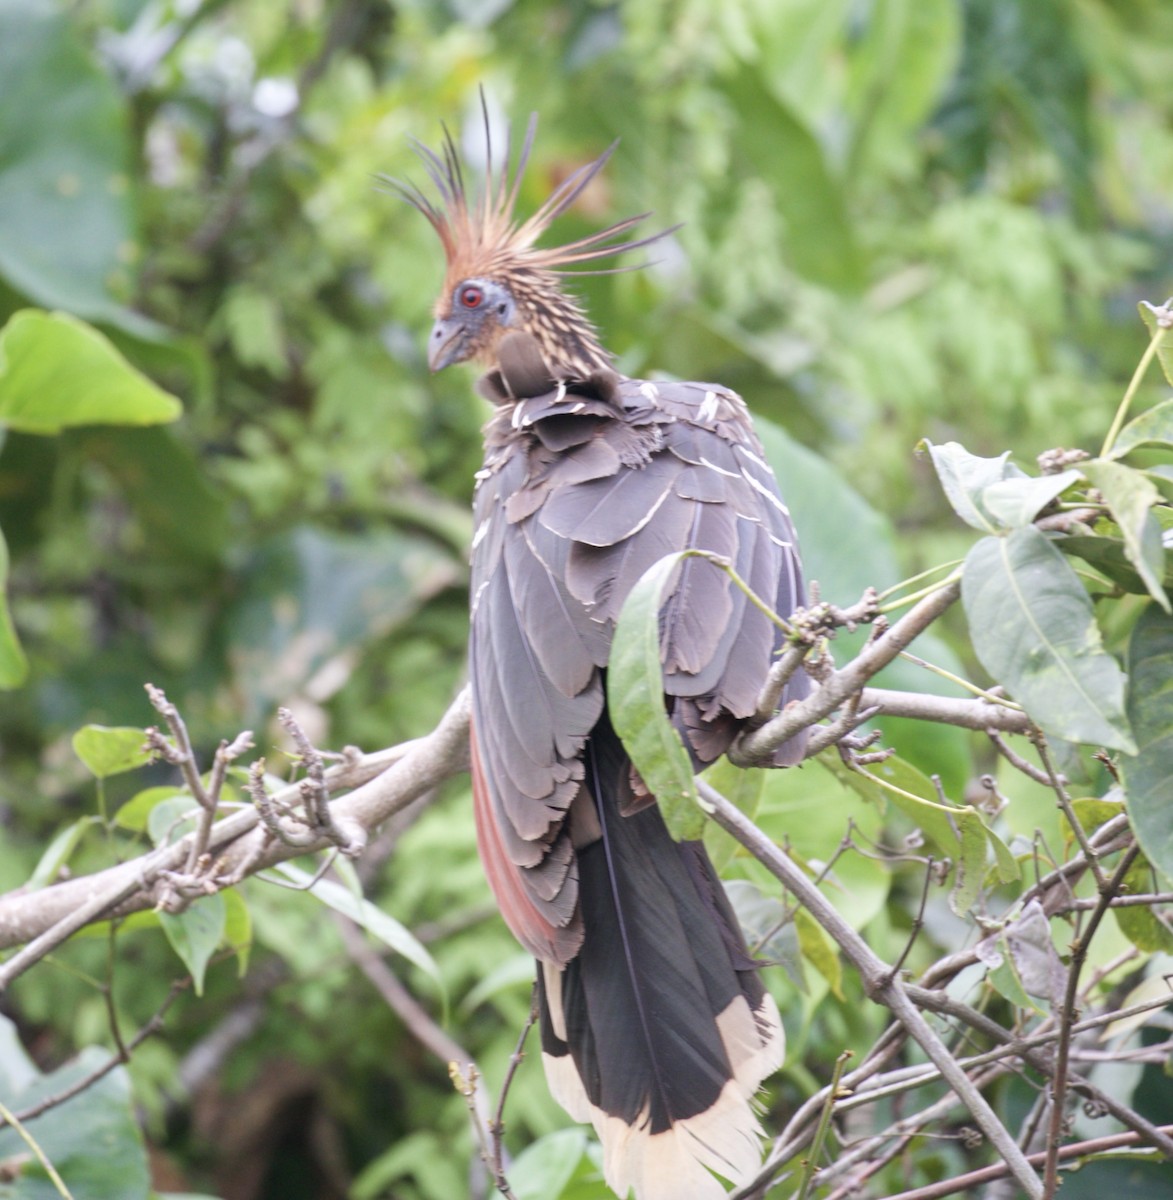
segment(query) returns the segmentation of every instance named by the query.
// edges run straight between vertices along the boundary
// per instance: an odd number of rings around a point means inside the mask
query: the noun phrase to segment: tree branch
[[[140,857],[90,875],[31,892],[15,892],[0,898],[0,950],[26,944],[25,949],[0,967],[0,992],[22,971],[82,926],[113,914],[121,915],[150,907],[154,902],[154,883],[164,871],[182,871],[197,834],[193,833]],[[332,792],[354,789],[331,805],[336,819],[353,821],[368,831],[427,791],[467,769],[469,702],[467,690],[460,693],[433,732],[422,738],[330,768],[322,777]],[[217,856],[216,873],[229,876],[246,862],[253,872],[330,844],[325,836],[307,847],[290,847],[276,841],[261,847],[266,837],[255,808],[236,812],[215,823],[209,833],[207,851]],[[300,783],[278,791],[273,800],[294,805],[300,797]]]
[[[735,807],[704,781],[697,780],[699,788],[717,823],[733,836],[791,891],[837,944],[860,973],[868,998],[889,1008],[922,1048],[972,1115],[976,1123],[1006,1163],[1026,1195],[1034,1200],[1042,1197],[1042,1184],[1011,1135],[910,999],[901,980],[874,952],[788,857]]]

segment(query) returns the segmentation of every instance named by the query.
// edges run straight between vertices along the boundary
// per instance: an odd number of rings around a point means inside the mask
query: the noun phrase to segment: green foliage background
[[[542,114],[523,206],[619,136],[614,162],[563,227],[567,236],[637,210],[682,227],[646,272],[581,279],[579,290],[625,371],[719,380],[740,390],[760,419],[815,577],[838,602],[962,555],[971,542],[914,446],[922,436],[993,456],[1010,445],[1023,465],[1054,444],[1096,449],[1144,343],[1134,303],[1161,299],[1173,272],[1173,13],[1164,0],[286,0],[0,0],[0,324],[23,308],[58,310],[93,323],[140,373],[183,400],[181,421],[139,428],[66,421],[59,433],[28,431],[3,408],[0,498],[12,622],[28,660],[25,682],[0,697],[0,891],[26,882],[54,831],[96,811],[94,783],[69,742],[82,724],[147,725],[143,681],[159,683],[183,711],[203,754],[246,725],[269,752],[275,705],[290,705],[320,745],[378,748],[428,731],[464,676],[467,509],[484,411],[463,372],[429,378],[421,349],[442,267],[433,234],[417,213],[375,187],[378,173],[421,178],[408,138],[435,144],[444,120],[475,150],[477,86],[485,86],[494,120]],[[446,1199],[466,1193],[471,1149],[463,1101],[353,969],[324,907],[253,881],[244,889],[256,945],[243,983],[228,960],[210,967],[203,999],[184,996],[129,1069],[153,1147],[156,1187],[223,1196]],[[364,870],[368,896],[428,941],[451,1004],[449,1022],[498,1086],[528,1003],[527,967],[494,913],[476,861],[467,791],[457,786],[416,823],[385,836]],[[84,1045],[109,1042],[106,941],[81,939],[18,983],[2,1003],[46,1071]],[[870,1046],[878,1022],[807,930],[802,987],[774,972],[797,1050],[770,1103],[787,1112],[846,1046]],[[831,853],[849,810],[878,836],[878,818],[818,777],[766,797],[761,820],[812,858]],[[180,969],[157,930],[120,938],[112,1003],[128,1029],[148,1019]],[[853,859],[846,905],[879,946],[899,947],[915,882]],[[906,736],[893,727],[904,757],[957,791],[991,764],[961,735]],[[566,1124],[528,1061],[510,1097],[509,1130],[517,1149]],[[599,1196],[578,1132],[544,1144],[553,1163],[572,1163],[560,1194],[534,1162],[519,1168],[518,1195]],[[249,1034],[193,1099],[178,1072],[192,1048],[246,1010]],[[104,813],[168,774],[154,768],[101,781]],[[110,837],[94,822],[71,851],[74,874],[108,861]],[[1044,795],[1009,779],[1025,831],[1055,825]],[[948,1144],[921,1157],[921,1171],[951,1170],[964,1151]],[[404,979],[439,1013],[435,983],[398,959]],[[1104,632],[1117,650],[1142,601]],[[977,670],[961,637],[940,658]],[[771,948],[798,973],[796,946]]]

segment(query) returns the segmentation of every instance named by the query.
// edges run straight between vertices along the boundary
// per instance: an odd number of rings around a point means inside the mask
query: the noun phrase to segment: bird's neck
[[[613,369],[612,356],[602,347],[595,329],[578,303],[544,279],[543,286],[519,297],[524,315],[524,329],[538,341],[543,356],[552,373],[560,378],[586,378],[596,371]]]

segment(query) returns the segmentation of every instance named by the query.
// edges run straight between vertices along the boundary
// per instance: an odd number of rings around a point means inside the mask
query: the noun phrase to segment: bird
[[[469,643],[471,778],[478,847],[490,885],[509,929],[537,961],[538,1024],[549,1091],[573,1119],[592,1124],[602,1145],[604,1178],[616,1195],[644,1200],[714,1200],[761,1169],[758,1089],[785,1059],[782,1021],[701,840],[676,842],[611,723],[605,685],[616,619],[635,582],[666,554],[697,548],[724,559],[783,618],[805,603],[803,577],[794,527],[741,397],[721,385],[622,375],[567,281],[597,264],[650,246],[675,230],[637,236],[647,212],[552,247],[537,244],[602,171],[618,143],[566,176],[525,220],[516,212],[538,125],[532,115],[514,166],[508,141],[494,164],[489,114],[482,95],[486,162],[480,183],[466,187],[466,168],[447,127],[439,151],[412,141],[432,190],[396,178],[385,181],[431,223],[445,254],[445,272],[426,349],[432,371],[467,362],[484,368],[476,388],[492,405],[474,490]],[[716,761],[751,720],[784,634],[711,560],[683,558],[667,586],[659,617],[664,704],[695,769]],[[804,755],[801,734],[774,753],[775,765],[793,765]],[[800,671],[788,683],[779,705],[802,699],[810,685]]]

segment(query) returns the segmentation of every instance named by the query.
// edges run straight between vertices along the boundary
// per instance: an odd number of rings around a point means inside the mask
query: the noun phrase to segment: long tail
[[[623,1198],[632,1187],[638,1200],[716,1200],[726,1192],[710,1171],[734,1183],[749,1180],[760,1166],[760,1129],[752,1100],[762,1080],[782,1063],[785,1040],[775,1003],[761,984],[730,905],[701,842],[674,844],[655,805],[621,817],[630,763],[605,717],[592,735],[587,757],[588,780],[596,798],[600,836],[578,851],[580,902],[585,936],[580,953],[564,967],[543,963],[539,972],[543,1056],[552,1093],[574,1118],[593,1123],[603,1145],[606,1182]]]

